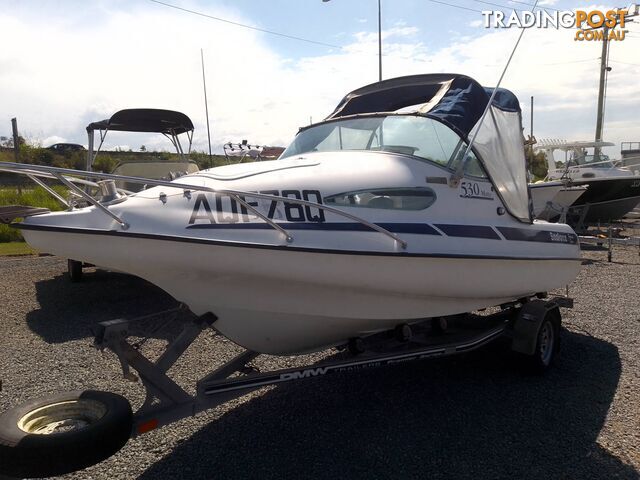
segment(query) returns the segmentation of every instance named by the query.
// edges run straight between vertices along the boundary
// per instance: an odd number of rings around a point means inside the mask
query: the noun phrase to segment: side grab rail
[[[229,196],[264,221],[273,228],[283,234],[288,242],[292,242],[293,238],[284,228],[247,203],[243,197],[281,201],[285,203],[307,206],[330,212],[357,222],[392,239],[403,249],[407,249],[407,242],[392,232],[374,223],[336,208],[310,201],[261,193],[226,189],[218,189],[202,186],[186,184],[174,181],[160,180],[70,169],[8,162],[0,162],[0,170],[29,176],[42,176],[59,180],[74,192],[81,196],[120,224],[123,229],[127,229],[129,225],[97,200],[75,185],[74,183],[97,185],[77,177],[83,177],[96,178],[104,180],[124,181],[144,185],[163,186],[190,191],[199,191]]]

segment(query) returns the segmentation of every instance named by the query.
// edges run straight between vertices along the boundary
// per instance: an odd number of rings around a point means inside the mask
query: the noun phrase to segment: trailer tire
[[[449,319],[444,316],[439,317],[435,317],[430,320],[431,326],[431,330],[432,334],[436,335],[440,335],[445,334],[449,327]]]
[[[83,263],[79,261],[68,259],[68,274],[69,278],[72,283],[76,283],[81,281],[83,272]]]
[[[30,401],[9,410],[0,416],[0,474],[23,478],[55,476],[79,470],[95,464],[116,453],[130,438],[133,422],[133,414],[128,400],[122,396],[107,392],[87,390],[65,393]]]
[[[561,343],[560,337],[561,325],[561,321],[560,314],[558,309],[553,309],[547,312],[540,325],[537,336],[535,350],[532,355],[527,355],[523,356],[524,366],[527,371],[534,374],[544,374],[551,368],[560,349]]]

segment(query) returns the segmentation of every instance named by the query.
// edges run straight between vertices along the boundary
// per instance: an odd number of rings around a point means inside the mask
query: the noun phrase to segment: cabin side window
[[[436,199],[436,194],[432,189],[424,187],[419,188],[382,188],[361,190],[328,196],[324,198],[324,203],[329,205],[396,210],[424,210],[433,204]]]

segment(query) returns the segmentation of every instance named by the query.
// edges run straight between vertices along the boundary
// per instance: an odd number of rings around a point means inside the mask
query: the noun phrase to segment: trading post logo
[[[629,10],[617,9],[608,11],[594,10],[557,11],[549,12],[545,10],[513,12],[508,15],[501,11],[482,11],[485,28],[509,28],[513,27],[524,28],[577,28],[574,41],[601,41],[605,40],[623,41],[628,30],[624,30]]]

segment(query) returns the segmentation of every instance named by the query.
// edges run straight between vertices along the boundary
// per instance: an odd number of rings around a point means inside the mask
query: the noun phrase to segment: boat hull
[[[580,268],[579,258],[517,258],[490,256],[325,251],[227,242],[217,242],[175,237],[143,238],[125,234],[114,235],[110,232],[74,232],[69,229],[24,229],[23,233],[27,241],[35,248],[133,274],[158,285],[197,314],[212,312],[220,318],[213,325],[219,332],[245,348],[268,354],[292,354],[318,350],[344,342],[350,338],[369,335],[403,323],[430,317],[460,313],[491,306],[538,292],[564,286],[575,278]]]
[[[584,187],[571,187],[567,188],[563,188],[553,199],[553,207],[545,209],[537,218],[548,221],[555,222],[559,220],[561,216],[561,212],[568,212],[569,208],[583,195],[586,190]]]
[[[640,203],[640,177],[614,177],[610,178],[572,181],[572,185],[579,186],[583,185],[588,186],[587,190],[571,207],[571,212],[580,215],[583,209],[588,206],[588,210],[583,220],[586,223],[605,222],[622,218]]]

